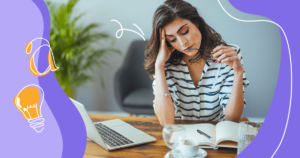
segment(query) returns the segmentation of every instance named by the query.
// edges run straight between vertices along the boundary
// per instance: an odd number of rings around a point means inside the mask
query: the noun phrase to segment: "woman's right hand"
[[[161,40],[159,51],[157,56],[155,66],[159,68],[164,68],[166,62],[170,57],[171,53],[175,50],[173,47],[168,47],[165,40],[166,40],[165,35],[165,31],[162,27],[160,30],[160,34]]]

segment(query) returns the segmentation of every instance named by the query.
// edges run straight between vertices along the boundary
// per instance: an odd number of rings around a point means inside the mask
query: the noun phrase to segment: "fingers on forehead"
[[[159,30],[160,38],[164,37],[165,32],[164,34],[164,28],[160,28]]]
[[[161,35],[162,31],[162,27],[161,29],[160,27],[159,32],[160,37],[162,34]]]

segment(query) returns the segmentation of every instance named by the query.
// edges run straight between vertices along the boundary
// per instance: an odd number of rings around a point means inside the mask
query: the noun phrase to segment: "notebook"
[[[229,121],[221,121],[215,125],[207,123],[196,124],[190,125],[186,125],[180,124],[180,126],[184,127],[186,131],[186,139],[190,139],[199,141],[200,143],[200,147],[205,148],[209,148],[218,149],[218,147],[235,148],[237,148],[238,136],[238,123],[233,122]],[[203,135],[202,135],[197,132],[197,128],[198,129],[205,133],[213,138],[213,140],[208,139],[208,138]]]

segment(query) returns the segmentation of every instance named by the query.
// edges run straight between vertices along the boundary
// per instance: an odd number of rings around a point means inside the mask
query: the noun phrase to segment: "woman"
[[[181,0],[167,0],[163,5],[159,6],[154,15],[153,22],[153,29],[151,37],[148,43],[145,55],[147,59],[144,66],[153,80],[153,88],[155,97],[154,102],[154,109],[162,126],[174,123],[174,119],[191,120],[200,120],[217,121],[228,120],[236,122],[247,121],[247,118],[241,118],[245,103],[243,92],[245,88],[250,84],[246,78],[242,63],[242,54],[238,46],[234,45],[228,45],[216,31],[207,25],[194,7],[188,3]],[[201,50],[190,50],[187,48],[195,48]]]

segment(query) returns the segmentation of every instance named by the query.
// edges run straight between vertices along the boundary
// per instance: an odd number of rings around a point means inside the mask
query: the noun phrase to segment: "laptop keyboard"
[[[105,143],[112,147],[115,147],[130,144],[134,143],[134,142],[124,136],[112,129],[101,123],[99,123],[95,124],[95,126],[98,131],[103,139]]]

